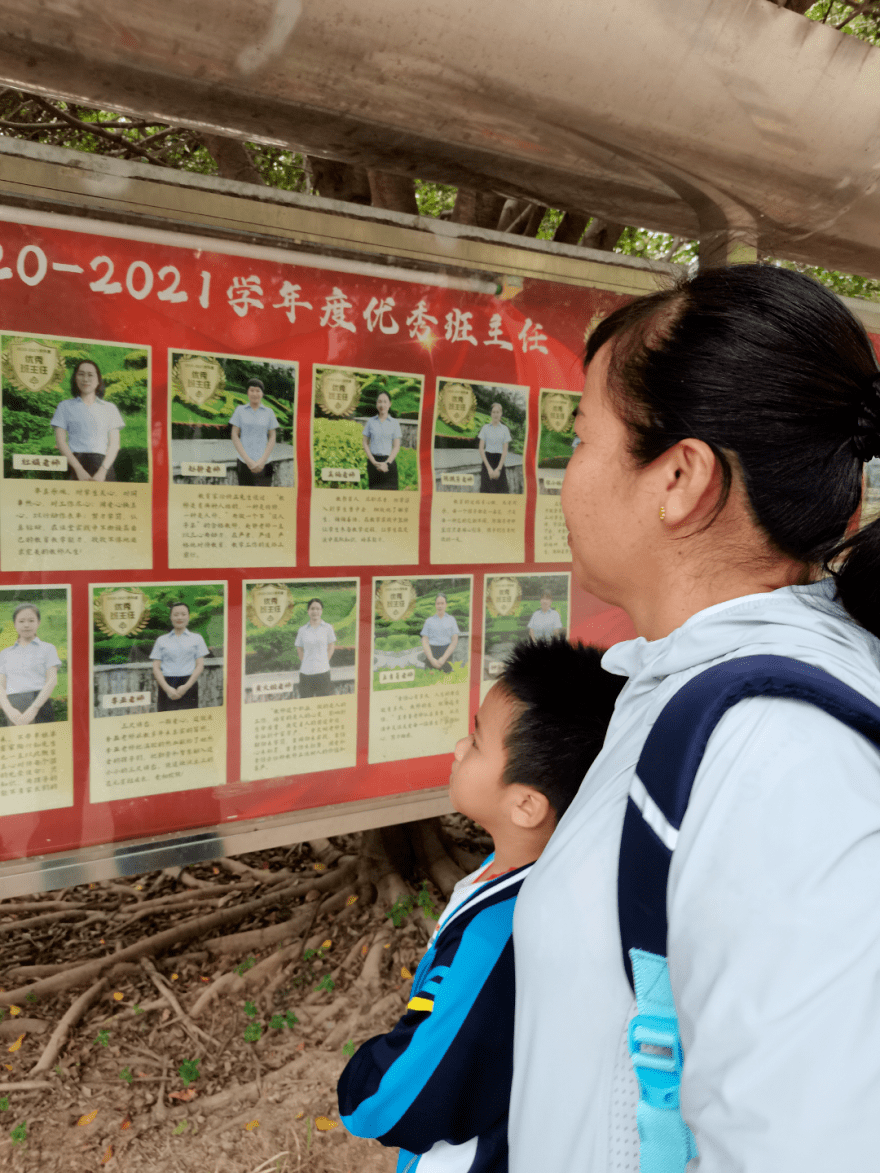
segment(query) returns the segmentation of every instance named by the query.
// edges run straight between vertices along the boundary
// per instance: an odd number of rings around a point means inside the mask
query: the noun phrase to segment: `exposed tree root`
[[[37,995],[54,993],[86,984],[102,974],[112,966],[160,951],[165,951],[173,945],[201,936],[214,929],[244,919],[250,914],[275,902],[287,901],[304,896],[314,890],[320,893],[332,891],[354,878],[357,862],[356,857],[341,857],[337,868],[326,875],[294,883],[289,883],[246,903],[199,917],[191,918],[163,932],[144,938],[113,954],[98,958],[42,978],[31,984],[0,993],[0,1005],[9,1005],[32,993]]]
[[[434,819],[425,819],[413,824],[412,833],[417,857],[443,895],[448,900],[456,884],[466,874],[447,853],[437,833]]]
[[[94,1000],[103,992],[107,985],[107,980],[104,976],[90,986],[70,1007],[52,1034],[38,1061],[28,1074],[32,1076],[52,1068],[71,1027],[79,1020]]]

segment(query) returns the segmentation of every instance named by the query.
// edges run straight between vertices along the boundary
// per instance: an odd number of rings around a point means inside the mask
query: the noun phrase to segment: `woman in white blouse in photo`
[[[376,415],[368,420],[363,429],[362,442],[367,458],[368,488],[380,490],[398,490],[399,479],[396,459],[402,443],[402,432],[398,420],[390,415],[391,398],[385,391],[379,393],[376,400]]]
[[[231,440],[238,454],[237,471],[239,485],[253,487],[267,487],[272,485],[274,465],[268,460],[276,444],[278,421],[272,409],[263,405],[264,385],[261,380],[252,377],[247,384],[248,405],[238,404],[231,418]]]
[[[66,479],[103,482],[116,480],[113,466],[120,449],[120,433],[125,423],[116,405],[104,401],[105,387],[98,364],[91,360],[81,360],[74,366],[71,378],[72,398],[59,402],[51,421],[55,434],[57,447],[68,463]]]
[[[153,675],[158,685],[157,712],[198,708],[198,679],[203,672],[205,658],[209,655],[209,650],[202,636],[188,630],[190,612],[187,604],[180,601],[170,605],[171,632],[157,638],[150,653]]]
[[[22,603],[14,610],[12,620],[18,636],[14,644],[0,652],[0,726],[20,726],[35,723],[49,723],[56,720],[51,696],[57,683],[57,670],[62,665],[55,646],[38,638],[37,633],[41,619],[39,608],[32,603]]]
[[[505,464],[509,446],[512,438],[509,429],[502,422],[502,405],[496,402],[491,405],[490,423],[483,425],[479,433],[479,442],[478,446],[481,462],[480,493],[509,493]]]
[[[452,672],[451,659],[459,641],[460,631],[455,617],[447,612],[447,600],[445,595],[437,594],[435,601],[435,614],[426,619],[421,631],[422,645],[428,668],[441,671],[447,674]]]
[[[323,605],[319,598],[311,598],[307,606],[309,620],[299,628],[295,643],[300,662],[299,687],[299,698],[332,695],[330,664],[336,645],[336,637],[333,627],[322,619]]]

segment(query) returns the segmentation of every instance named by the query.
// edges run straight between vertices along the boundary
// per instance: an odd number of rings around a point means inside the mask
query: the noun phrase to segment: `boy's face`
[[[450,800],[455,809],[478,823],[490,832],[503,815],[504,798],[510,788],[503,784],[502,777],[506,764],[506,751],[503,743],[515,709],[507,690],[497,683],[487,695],[476,716],[473,734],[461,739],[455,748],[450,777]]]

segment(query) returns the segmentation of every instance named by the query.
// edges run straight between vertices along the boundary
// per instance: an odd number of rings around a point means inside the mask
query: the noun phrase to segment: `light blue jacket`
[[[690,1173],[820,1173],[878,1167],[877,1113],[880,1108],[880,758],[867,741],[815,707],[792,701],[753,697],[727,712],[710,738],[681,829],[669,879],[669,967],[683,1043],[682,1113],[695,1135],[700,1156]],[[825,583],[738,598],[700,612],[663,640],[618,643],[602,660],[607,670],[627,676],[601,753],[522,889],[513,918],[517,993],[510,1129],[510,1173],[533,1173],[536,1169],[633,1173],[638,1169],[637,1090],[624,1041],[634,1004],[621,961],[617,915],[617,856],[626,797],[645,736],[667,700],[687,680],[715,662],[752,654],[781,654],[818,665],[880,704],[880,642],[848,619]]]

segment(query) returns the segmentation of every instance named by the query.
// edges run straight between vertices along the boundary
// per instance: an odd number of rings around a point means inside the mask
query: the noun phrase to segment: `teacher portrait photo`
[[[58,669],[62,664],[54,644],[40,640],[37,634],[41,620],[40,609],[33,603],[22,603],[13,610],[12,621],[18,636],[14,644],[0,651],[0,727],[19,726],[54,722],[55,716],[51,697],[57,683]]]
[[[238,455],[237,474],[239,486],[267,487],[272,485],[274,466],[269,459],[276,444],[276,437],[279,424],[273,410],[262,403],[265,389],[263,381],[252,377],[246,385],[248,405],[238,404],[230,420],[232,443]]]
[[[402,431],[398,420],[390,415],[391,399],[385,391],[379,393],[376,400],[376,415],[368,419],[363,429],[362,443],[367,459],[368,488],[379,490],[398,490],[398,471],[396,460],[402,441]]]
[[[439,593],[435,599],[435,614],[426,618],[421,631],[422,648],[429,668],[447,673],[452,672],[451,659],[459,642],[460,630],[454,615],[447,613],[447,597]]]
[[[81,360],[73,367],[70,384],[71,398],[59,402],[50,424],[54,428],[56,446],[68,463],[66,479],[71,480],[104,482],[117,480],[113,468],[120,449],[120,433],[125,423],[116,405],[104,400],[105,386],[98,364],[91,360]]]
[[[198,709],[198,680],[204,669],[204,661],[210,652],[202,636],[188,630],[190,612],[187,603],[177,601],[170,606],[169,614],[172,630],[156,639],[150,654],[153,675],[158,685],[157,712]]]
[[[479,440],[478,447],[481,464],[480,473],[480,493],[505,493],[509,491],[505,464],[511,439],[511,432],[502,421],[503,409],[501,403],[496,402],[491,405],[489,423],[483,425],[478,435]]]
[[[295,645],[300,662],[299,675],[299,698],[331,695],[333,691],[331,680],[330,662],[336,648],[336,635],[333,626],[323,619],[323,602],[316,597],[309,600],[307,605],[308,621],[298,629]]]

